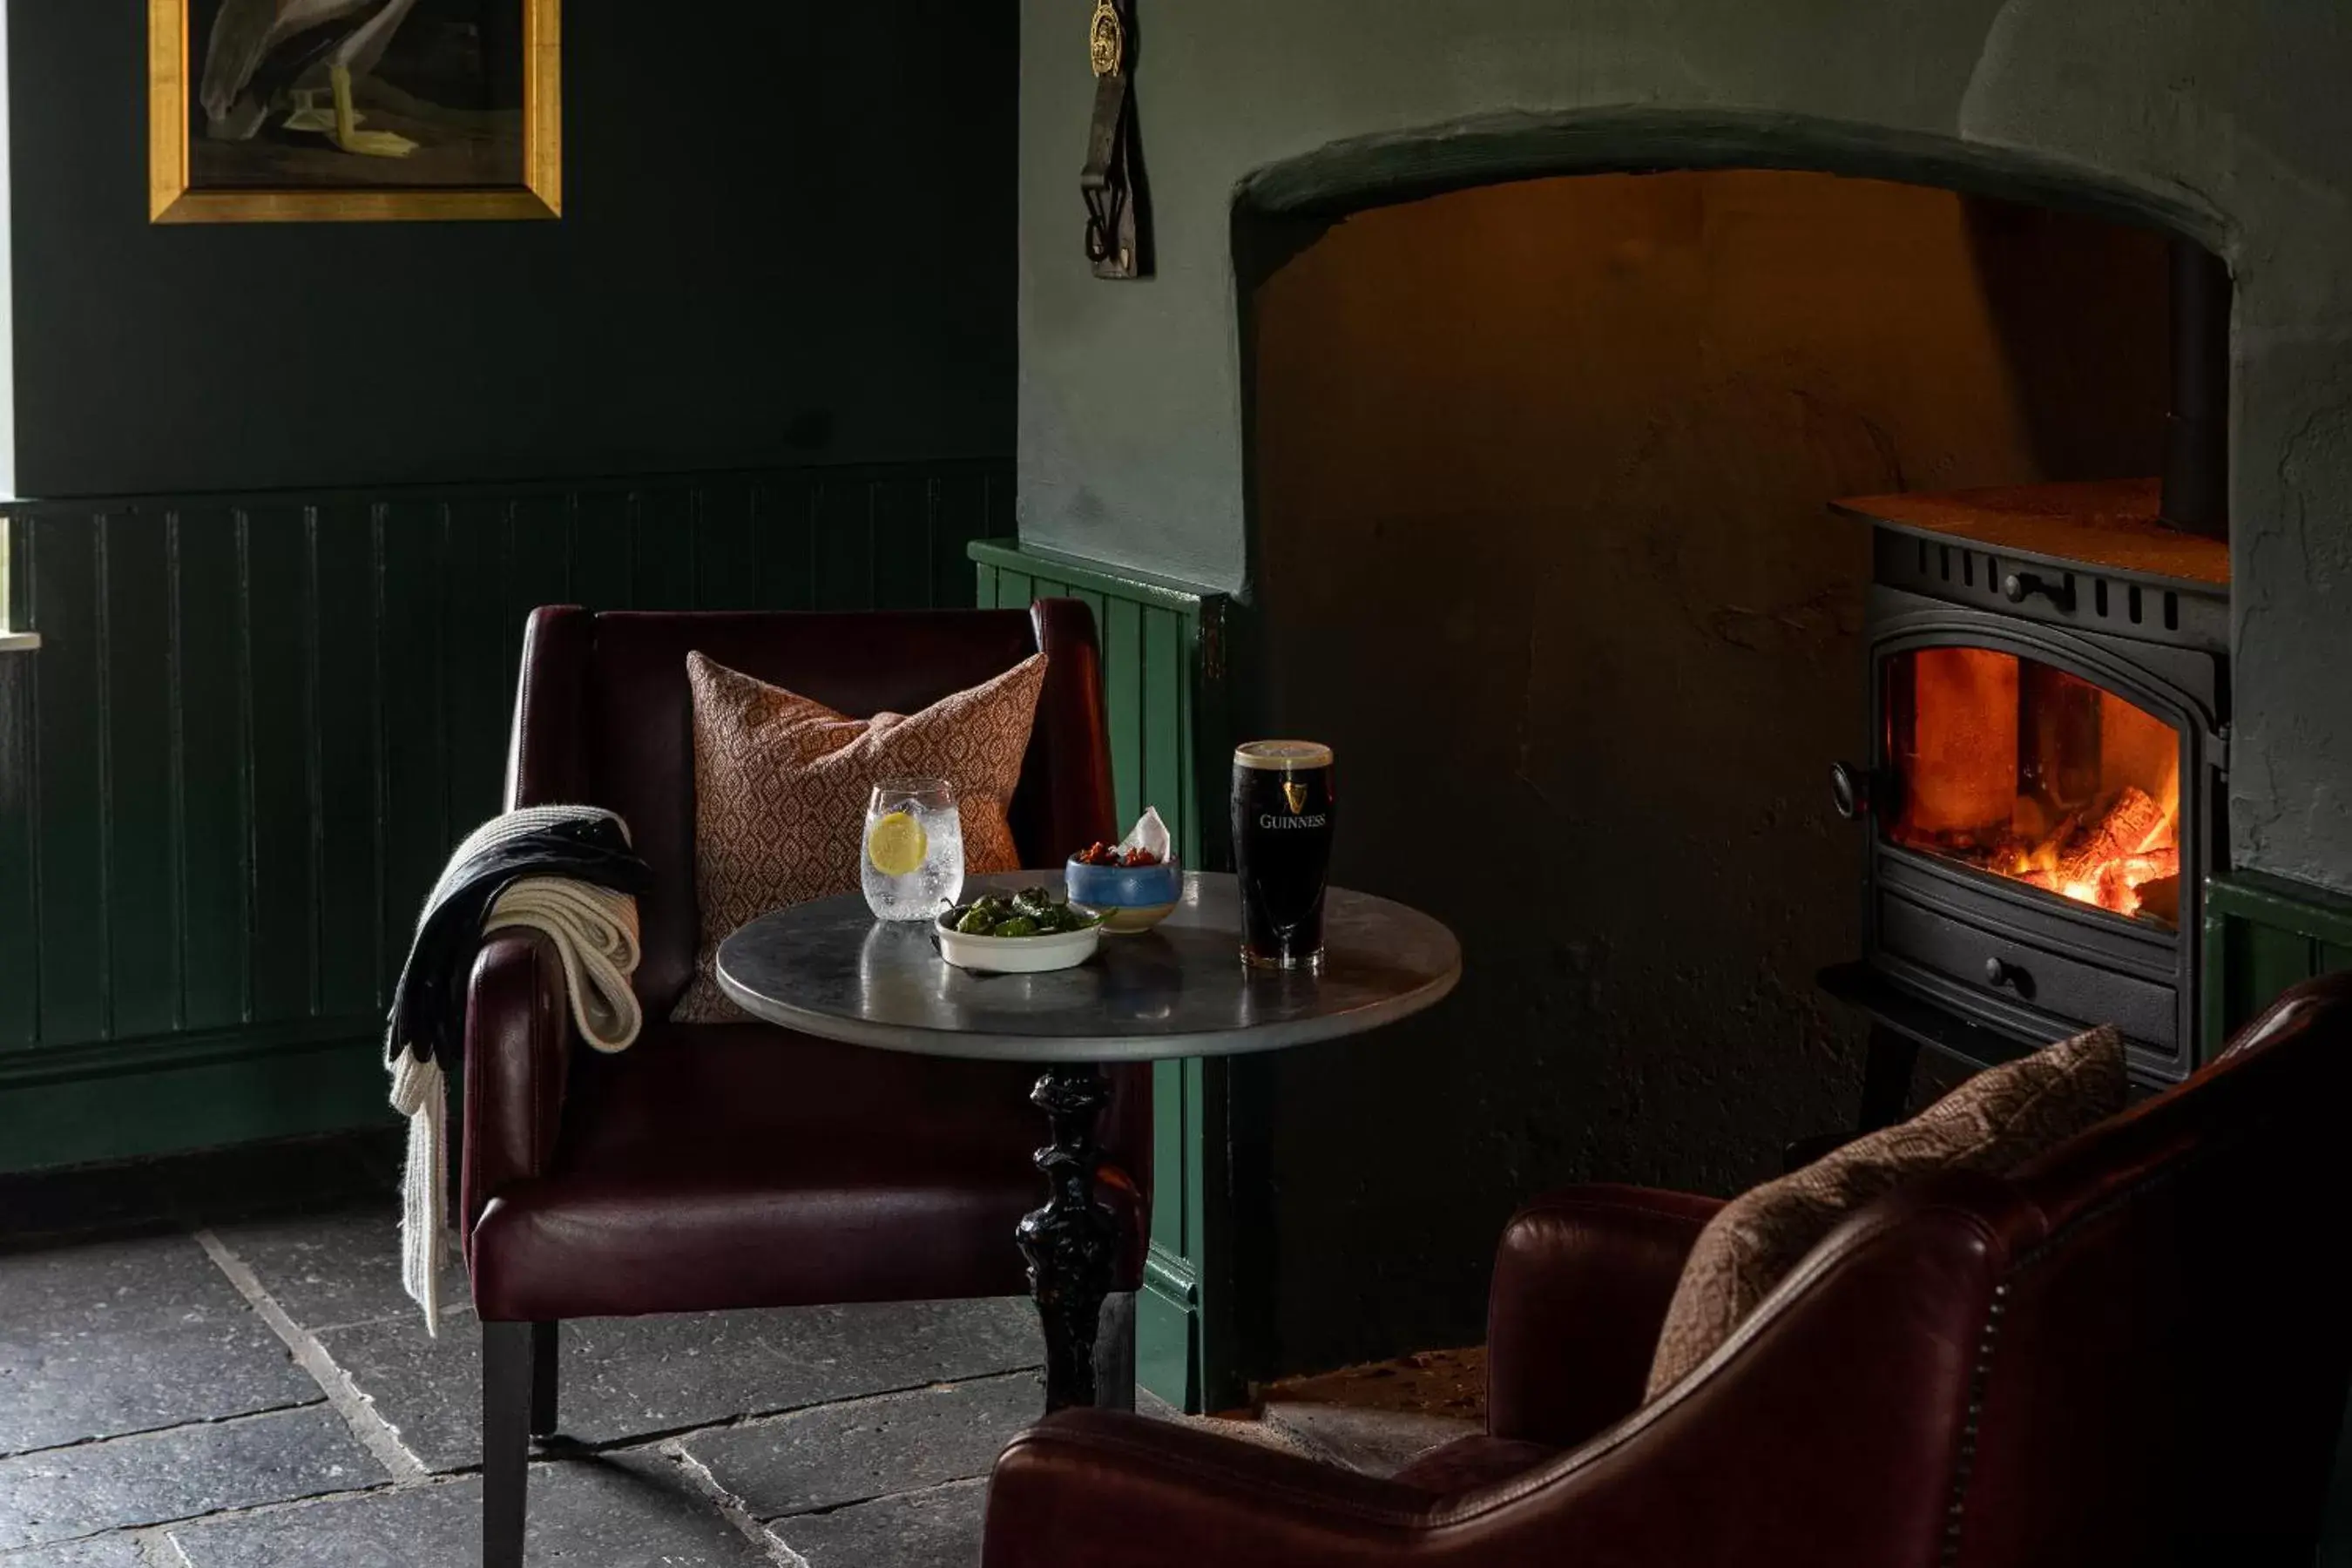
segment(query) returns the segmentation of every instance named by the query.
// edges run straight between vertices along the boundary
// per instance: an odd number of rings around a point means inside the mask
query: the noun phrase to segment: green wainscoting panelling
[[[2211,1060],[2235,1030],[2252,1018],[2287,987],[2324,973],[2352,971],[2352,897],[2256,871],[2236,871],[2208,878],[2203,900],[2204,1016],[2200,1036],[2200,1060]],[[2338,1436],[2332,1482],[2315,1563],[2333,1565],[2352,1563],[2352,1406],[2348,1406]]]
[[[1223,704],[1228,604],[1222,595],[1122,574],[1113,568],[991,541],[971,545],[982,605],[1024,606],[1036,597],[1074,596],[1091,605],[1102,644],[1107,714],[1120,820],[1130,823],[1148,804],[1160,810],[1189,867],[1225,866],[1229,832],[1221,809],[1229,773],[1220,764],[1231,743]],[[1224,1173],[1229,1079],[1226,1064],[1195,1059],[1154,1066],[1154,1208],[1145,1287],[1139,1304],[1139,1376],[1144,1386],[1177,1405],[1192,1411],[1226,1406],[1240,1399],[1237,1313],[1232,1292]]]
[[[2203,905],[2204,1005],[2200,1060],[2211,1060],[2232,1033],[2291,985],[2323,973],[2352,970],[2352,898],[2257,871],[2236,871],[2208,878]]]
[[[41,634],[38,651],[0,655],[0,1172],[335,1129],[384,1116],[379,1022],[421,898],[458,837],[498,807],[523,619],[533,605],[568,601],[602,608],[903,607],[971,603],[968,542],[1008,525],[1011,481],[1004,464],[956,463],[697,475],[606,484],[7,504],[12,625]]]

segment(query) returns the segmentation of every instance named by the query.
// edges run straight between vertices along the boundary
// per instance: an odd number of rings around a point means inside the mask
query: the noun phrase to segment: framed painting
[[[151,217],[155,223],[557,217],[561,210],[560,0],[150,0]]]

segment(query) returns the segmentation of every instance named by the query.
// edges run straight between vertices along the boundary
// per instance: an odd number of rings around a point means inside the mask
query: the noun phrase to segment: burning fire
[[[2177,922],[2179,904],[2179,735],[2170,725],[2124,699],[2071,675],[1986,648],[1929,648],[1909,656],[1915,701],[1906,732],[1897,736],[1905,799],[1890,836],[1901,842],[2116,913]]]
[[[2177,918],[2179,859],[2177,829],[2179,787],[2176,769],[2161,801],[2136,785],[2126,785],[2101,812],[2074,812],[2035,837],[2014,834],[2003,840],[1987,862],[1987,868],[2068,898],[2126,916],[2137,915],[2153,901],[2148,912],[2168,919]],[[2021,825],[2046,816],[2032,797],[2019,797],[2012,822]]]

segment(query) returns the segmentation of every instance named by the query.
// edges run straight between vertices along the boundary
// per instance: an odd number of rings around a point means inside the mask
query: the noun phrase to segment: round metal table
[[[1034,1158],[1048,1184],[1048,1203],[1023,1218],[1016,1233],[1047,1339],[1047,1409],[1094,1402],[1093,1345],[1118,1248],[1116,1223],[1093,1199],[1101,1158],[1094,1126],[1109,1090],[1100,1065],[1271,1050],[1356,1035],[1423,1011],[1450,993],[1461,974],[1459,942],[1439,921],[1392,901],[1335,888],[1326,897],[1326,958],[1320,973],[1256,972],[1242,965],[1237,882],[1230,874],[1187,873],[1182,901],[1153,931],[1103,937],[1097,958],[1076,969],[1032,975],[975,973],[947,965],[936,953],[929,922],[879,922],[856,893],[786,908],[751,921],[721,943],[715,966],[720,987],[751,1015],[811,1035],[887,1050],[1045,1064],[1030,1098],[1047,1116],[1053,1139]],[[964,897],[1060,881],[1059,871],[969,878]]]

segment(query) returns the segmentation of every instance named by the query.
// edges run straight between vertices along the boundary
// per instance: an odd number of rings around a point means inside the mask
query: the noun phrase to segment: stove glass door
[[[1894,798],[1878,816],[1890,842],[2126,917],[2172,928],[2179,917],[2180,735],[2174,726],[2095,683],[2039,661],[1988,648],[1958,647],[1908,649],[1884,660],[1885,745]]]

